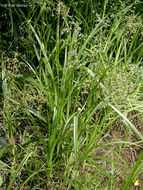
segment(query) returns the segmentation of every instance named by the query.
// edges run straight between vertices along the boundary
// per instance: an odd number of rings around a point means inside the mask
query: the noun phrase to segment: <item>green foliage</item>
[[[3,181],[1,175],[0,178],[0,187],[2,185]]]
[[[134,179],[139,179],[143,184],[142,167],[142,143],[143,139],[141,126],[142,122],[142,100],[143,80],[142,71],[143,35],[142,31],[143,27],[142,19],[140,15],[141,9],[137,14],[137,7],[142,3],[138,1],[94,1],[90,0],[72,1],[34,1],[29,2],[27,8],[18,8],[2,7],[2,17],[8,17],[2,24],[2,31],[0,35],[1,47],[1,73],[0,84],[2,88],[0,92],[1,101],[0,120],[1,137],[0,142],[0,186],[8,190],[13,189],[91,189],[134,189],[133,183]],[[8,41],[7,45],[4,40]]]

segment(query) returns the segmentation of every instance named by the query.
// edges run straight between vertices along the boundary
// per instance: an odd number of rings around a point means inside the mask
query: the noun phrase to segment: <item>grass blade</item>
[[[35,36],[38,42],[40,47],[45,59],[48,69],[49,72],[52,79],[54,79],[54,78],[53,72],[51,66],[49,62],[49,60],[47,56],[45,47],[43,43],[41,41],[38,35],[35,30],[32,26],[33,25],[29,24],[31,29]]]
[[[143,141],[143,136],[142,135],[132,123],[123,115],[120,111],[116,109],[113,105],[109,104],[111,108],[115,110],[124,120],[136,133]]]
[[[143,158],[143,152],[142,152],[139,158],[136,163],[132,169],[130,174],[125,184],[122,189],[122,190],[126,190],[130,189],[129,186],[133,180],[134,179],[134,175],[136,171],[141,163]],[[143,164],[141,168],[140,169],[140,170],[143,169]],[[139,173],[139,170],[138,171]],[[137,176],[137,173],[136,174]]]
[[[21,171],[24,165],[27,161],[31,155],[33,153],[27,153],[29,154],[25,154],[27,155],[25,156],[20,164],[14,174],[7,188],[7,190],[11,190],[13,184],[20,171]]]

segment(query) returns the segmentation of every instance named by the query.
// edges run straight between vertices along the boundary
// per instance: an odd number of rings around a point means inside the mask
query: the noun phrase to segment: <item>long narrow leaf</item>
[[[136,163],[132,169],[130,174],[125,184],[122,189],[122,190],[126,190],[130,189],[129,186],[130,184],[133,180],[134,174],[138,168],[142,161],[143,157],[143,152],[142,152],[139,158]],[[141,168],[140,169],[140,170],[143,169],[143,164]],[[138,171],[139,173],[139,170]],[[137,176],[137,173],[136,174]]]
[[[136,133],[143,141],[143,136],[142,135],[132,123],[121,113],[118,109],[113,106],[114,105],[109,104],[109,106],[117,112],[124,120]]]
[[[23,159],[22,161],[13,175],[13,176],[7,188],[7,190],[11,190],[11,188],[15,180],[19,173],[22,169],[24,165],[27,161],[31,155],[33,153],[30,153],[26,154],[26,155]]]

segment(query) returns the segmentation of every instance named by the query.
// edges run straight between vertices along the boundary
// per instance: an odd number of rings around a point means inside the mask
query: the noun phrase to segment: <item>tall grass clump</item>
[[[15,22],[16,30],[11,30],[11,43],[7,51],[1,50],[2,54],[1,61],[1,85],[2,89],[0,93],[1,101],[1,110],[0,125],[2,133],[0,139],[0,167],[2,172],[0,172],[0,184],[2,188],[7,190],[14,189],[18,190],[27,189],[113,189],[135,189],[135,180],[140,180],[137,186],[141,187],[143,182],[142,143],[143,143],[142,118],[143,107],[142,96],[143,83],[142,68],[143,39],[142,28],[143,28],[142,19],[136,12],[137,3],[132,3],[132,1],[122,2],[114,1],[112,6],[107,0],[99,2],[95,1],[82,1],[78,2],[72,1],[68,2],[64,1],[43,1],[39,2],[33,1],[27,9],[13,9],[7,6],[7,11],[10,11],[10,19],[9,23],[11,26]],[[14,44],[13,33],[16,32],[18,41],[16,45]],[[13,19],[16,14],[17,22]]]

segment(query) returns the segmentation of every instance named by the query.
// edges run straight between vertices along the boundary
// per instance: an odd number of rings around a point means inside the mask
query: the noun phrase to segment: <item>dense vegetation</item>
[[[0,185],[2,190],[60,190],[80,189],[84,190],[97,189],[123,190],[139,188],[143,190],[143,151],[143,40],[143,5],[142,1],[96,0],[71,0],[67,1],[61,0],[44,0],[18,1],[8,0],[0,4],[0,16],[1,20],[0,31],[0,51],[1,55],[0,74],[0,163]]]

